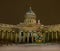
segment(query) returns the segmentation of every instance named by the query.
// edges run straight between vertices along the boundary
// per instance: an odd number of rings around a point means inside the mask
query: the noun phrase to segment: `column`
[[[7,40],[9,39],[8,35],[9,37],[9,32],[7,30],[6,32]]]
[[[9,41],[11,41],[11,31],[9,31],[8,34]]]
[[[1,29],[0,31],[0,41],[1,39]]]
[[[59,33],[59,43],[60,41],[60,31]]]
[[[4,37],[4,30],[2,33],[2,40]]]
[[[43,35],[43,42],[47,41],[46,40],[45,38],[46,36],[46,32],[44,32]]]
[[[36,32],[33,32],[33,42],[36,42],[36,38],[37,34]]]
[[[32,40],[32,44],[34,42],[33,39],[33,32],[31,32]]]
[[[17,42],[17,33],[15,33],[15,42]]]
[[[9,39],[10,42],[11,40],[11,31],[9,31],[8,33]]]
[[[53,40],[53,31],[52,33],[52,42]]]
[[[28,31],[27,37],[27,41],[29,44],[29,33]]]
[[[48,43],[49,41],[49,35],[50,33],[48,31]]]
[[[13,41],[13,37],[12,32],[11,30],[11,41]]]
[[[56,41],[57,43],[58,36],[57,35],[57,31],[56,33]]]
[[[6,43],[8,46],[9,39],[8,35],[9,37],[8,31],[5,31],[6,36],[5,34],[6,38],[6,41],[7,39]]]
[[[19,31],[19,42],[21,42],[21,31]]]
[[[46,31],[44,35],[45,41],[46,42],[48,42],[48,38],[49,40],[48,35],[48,31]]]

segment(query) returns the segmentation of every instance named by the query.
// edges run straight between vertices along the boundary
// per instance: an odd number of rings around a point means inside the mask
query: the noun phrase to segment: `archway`
[[[32,43],[32,37],[30,35],[29,39],[29,43]]]

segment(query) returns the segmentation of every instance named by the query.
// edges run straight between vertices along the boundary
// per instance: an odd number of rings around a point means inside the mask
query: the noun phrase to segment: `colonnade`
[[[35,34],[37,37],[37,32],[33,33],[35,32],[30,32],[18,31],[20,32],[13,31],[9,31],[5,30],[7,31],[1,30],[0,31],[0,42],[7,42],[11,43],[9,42],[14,43],[33,43],[37,41],[35,41],[36,39]],[[43,42],[55,42],[53,43],[57,42],[60,42],[60,32],[58,31],[46,31],[42,34],[43,36]]]
[[[7,31],[1,30],[0,31],[0,42],[17,42],[18,40],[18,33],[14,31],[9,31],[5,30]]]
[[[35,37],[33,33],[34,32],[26,32],[20,31],[19,34],[19,42],[26,43],[31,43],[35,42]]]
[[[9,42],[18,43],[33,43],[35,40],[32,32],[25,32],[21,31],[19,32],[13,31],[9,31],[5,30],[7,31],[1,30],[0,31],[0,42],[7,42],[11,43]]]
[[[55,42],[59,43],[60,41],[60,32],[58,31],[46,31],[44,34],[44,42],[52,42],[57,43]]]

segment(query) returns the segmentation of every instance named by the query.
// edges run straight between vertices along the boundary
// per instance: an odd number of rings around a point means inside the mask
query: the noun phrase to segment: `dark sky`
[[[42,24],[48,25],[49,24],[60,24],[60,0],[0,0],[0,21],[1,23],[5,23],[9,24],[7,23],[12,24],[18,24],[18,23],[23,21],[24,19],[25,12],[29,9],[29,6],[31,6],[33,10],[36,14],[37,15],[37,19],[40,19]]]

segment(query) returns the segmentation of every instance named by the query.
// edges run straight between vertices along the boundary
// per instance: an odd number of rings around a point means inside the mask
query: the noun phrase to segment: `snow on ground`
[[[6,45],[0,46],[0,51],[60,51],[60,45],[58,44],[43,44],[39,45],[38,43],[38,45],[36,44],[32,45],[34,44],[16,44],[18,45],[14,44],[12,45],[7,45],[9,46]]]

